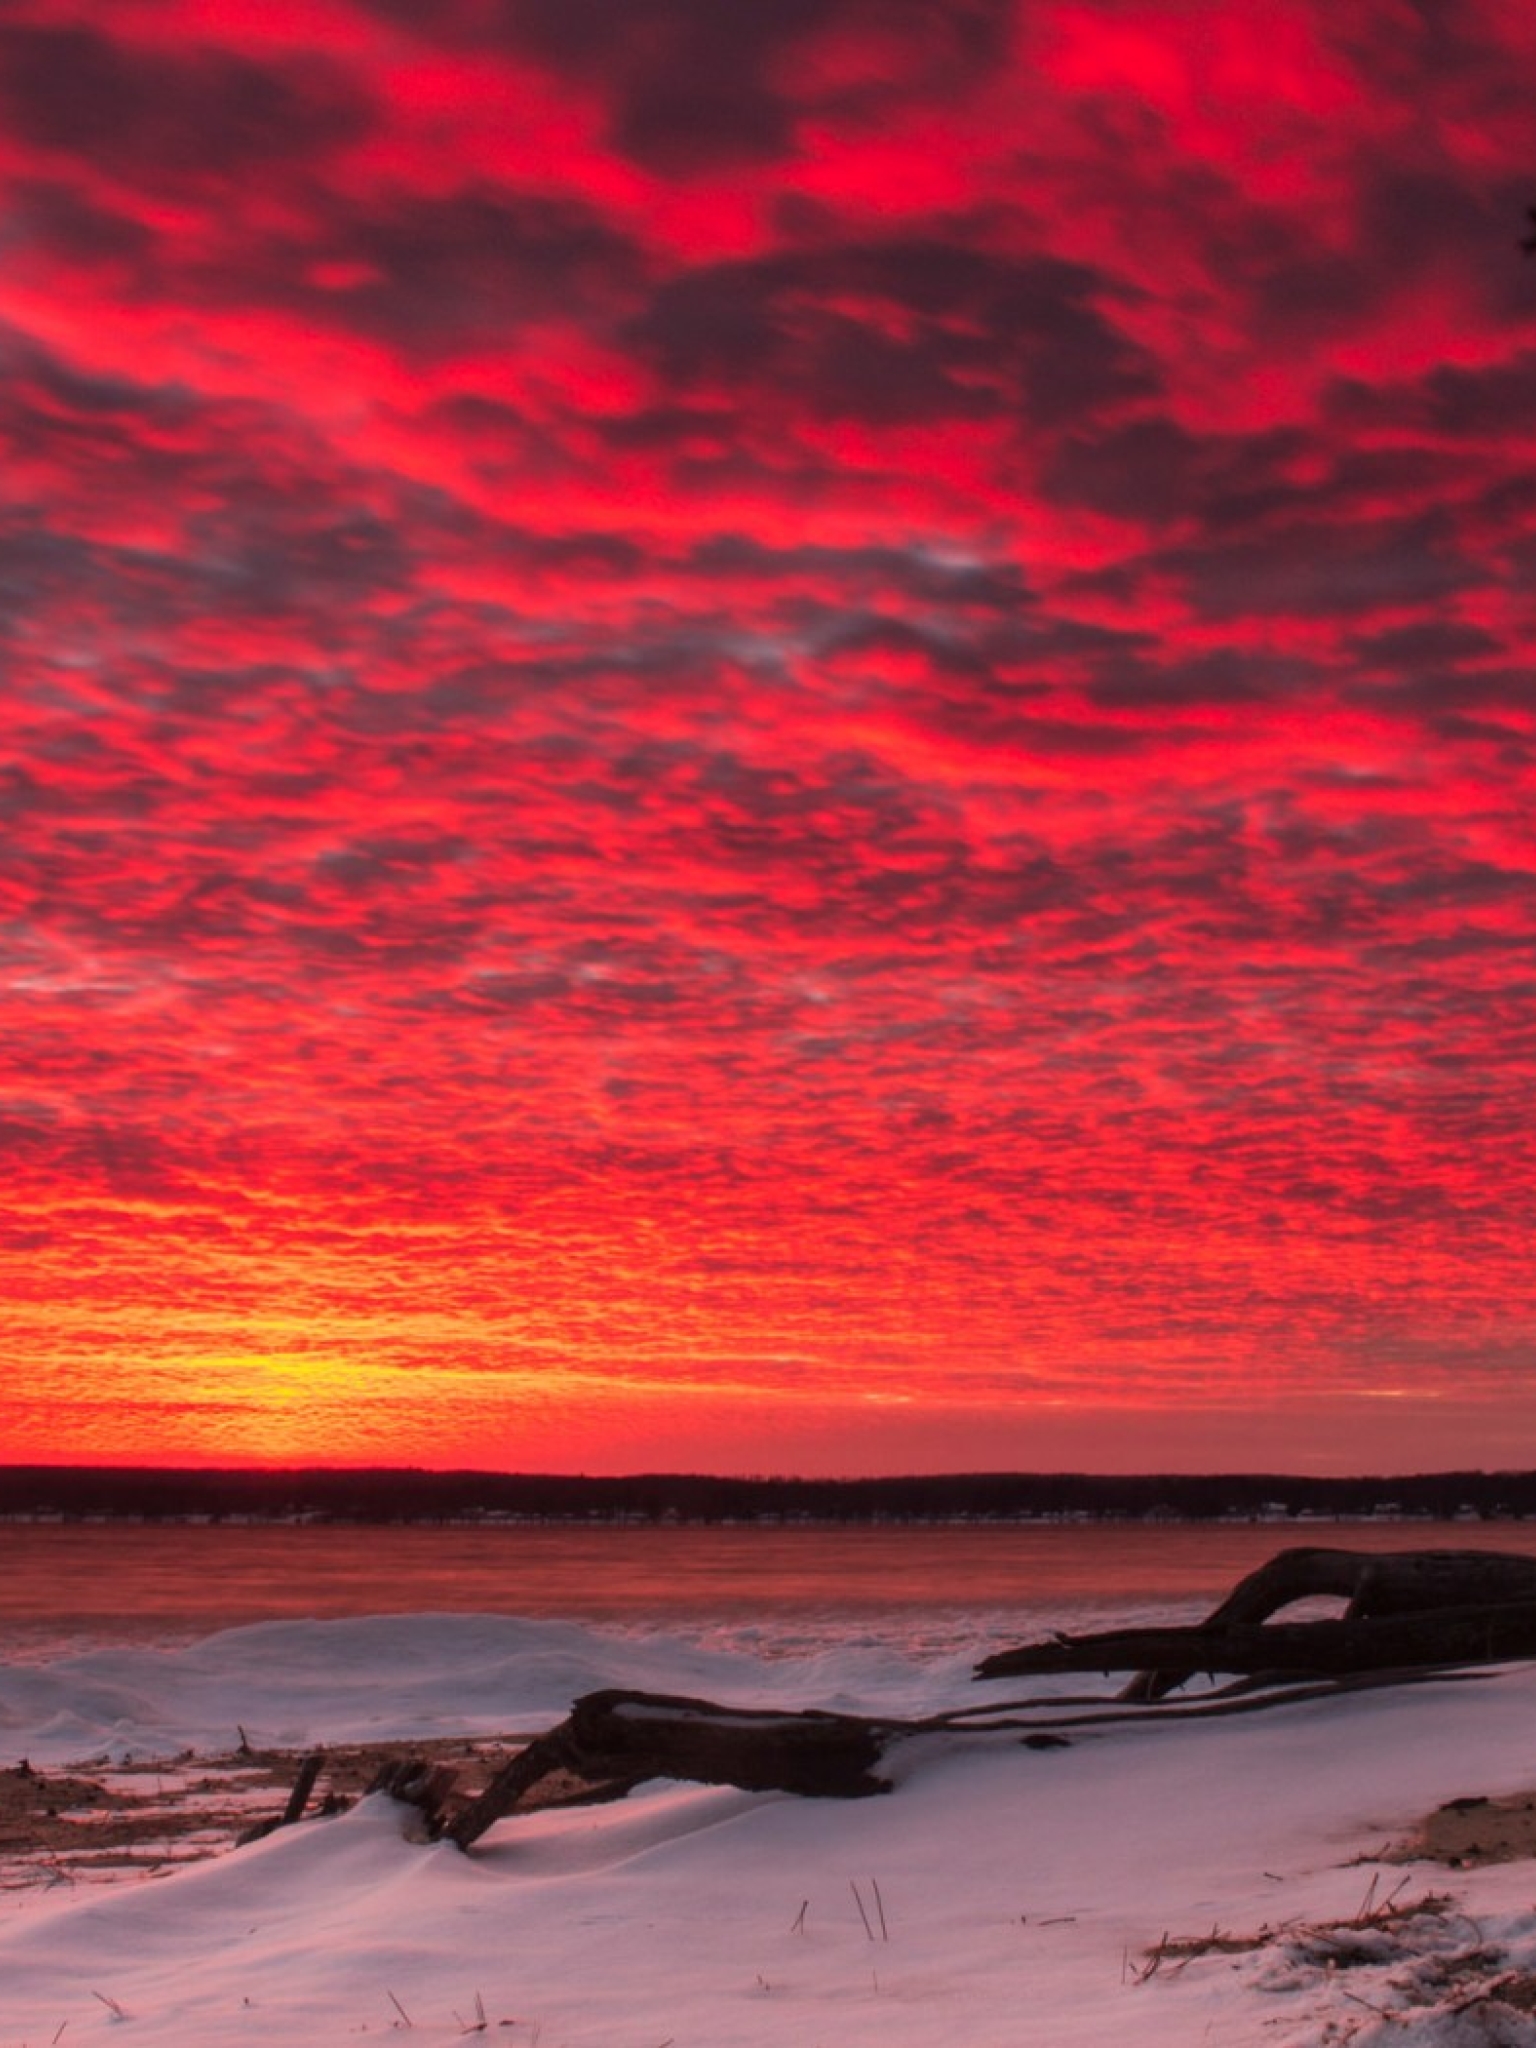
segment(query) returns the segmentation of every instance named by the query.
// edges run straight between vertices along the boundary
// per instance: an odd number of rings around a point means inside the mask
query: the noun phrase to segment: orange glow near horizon
[[[1535,30],[1479,0],[1443,21],[1289,0],[1261,14],[1076,0],[871,12],[853,0],[737,15],[723,66],[716,0],[631,0],[594,35],[535,0],[417,10],[344,0],[242,20],[183,0],[19,0],[0,24],[0,172],[11,231],[0,297],[0,1460],[838,1473],[1015,1467],[1355,1470],[1527,1462],[1536,1409],[1535,713],[1536,269],[1515,247],[1536,183]]]

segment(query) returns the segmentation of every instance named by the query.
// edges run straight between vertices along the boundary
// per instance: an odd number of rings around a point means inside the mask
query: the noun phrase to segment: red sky
[[[1408,1468],[1536,1463],[1536,598],[1536,268],[1516,246],[1536,190],[1536,12],[1523,0],[1134,4],[957,0],[10,0],[0,11],[0,1147],[0,1456],[13,1460],[400,1462],[537,1469]]]

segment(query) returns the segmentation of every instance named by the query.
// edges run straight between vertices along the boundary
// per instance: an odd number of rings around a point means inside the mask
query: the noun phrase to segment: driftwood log
[[[495,1822],[527,1803],[546,1804],[573,1780],[582,1798],[619,1798],[647,1779],[670,1777],[753,1790],[783,1790],[812,1796],[863,1797],[891,1789],[873,1770],[897,1725],[832,1713],[740,1710],[693,1698],[611,1689],[579,1697],[567,1719],[508,1760],[481,1795],[442,1828],[447,1838],[466,1848]]]
[[[1365,1552],[1299,1547],[1282,1552],[1247,1578],[1198,1626],[1128,1629],[1054,1640],[994,1654],[975,1667],[978,1678],[1094,1671],[1135,1673],[1122,1697],[1147,1701],[1158,1700],[1199,1672],[1327,1676],[1443,1665],[1486,1663],[1536,1655],[1536,1559],[1500,1552],[1464,1551]],[[1338,1619],[1264,1625],[1269,1616],[1298,1600],[1319,1596],[1346,1597],[1349,1605]]]

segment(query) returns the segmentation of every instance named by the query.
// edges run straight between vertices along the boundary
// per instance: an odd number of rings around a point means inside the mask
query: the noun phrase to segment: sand
[[[89,1773],[36,1768],[27,1760],[0,1772],[0,1890],[128,1872],[156,1872],[227,1853],[255,1826],[281,1817],[308,1750],[246,1748],[212,1756],[184,1753],[153,1765],[103,1763]],[[367,1792],[386,1765],[413,1757],[453,1769],[457,1780],[448,1811],[477,1793],[517,1743],[452,1739],[343,1745],[323,1751],[323,1766],[306,1807],[306,1818],[324,1817],[345,1811]]]

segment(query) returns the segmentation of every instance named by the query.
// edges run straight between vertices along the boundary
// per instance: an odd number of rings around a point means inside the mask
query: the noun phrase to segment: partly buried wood
[[[243,1846],[262,1839],[280,1829],[294,1825],[303,1818],[309,1800],[325,1760],[323,1752],[314,1752],[301,1759],[284,1811],[278,1816],[252,1824],[237,1835],[237,1846]]]
[[[496,1821],[524,1805],[552,1803],[539,1792],[551,1782],[575,1784],[565,1797],[618,1798],[649,1778],[674,1777],[694,1782],[840,1798],[863,1797],[891,1789],[873,1770],[898,1726],[827,1712],[747,1711],[686,1697],[610,1689],[579,1697],[566,1720],[531,1743],[500,1770],[480,1796],[442,1827],[444,1836],[466,1849]]]
[[[414,1755],[407,1755],[384,1762],[367,1788],[369,1792],[381,1792],[418,1811],[422,1818],[421,1827],[428,1839],[437,1839],[447,1827],[448,1802],[457,1784],[458,1772],[454,1767]]]

